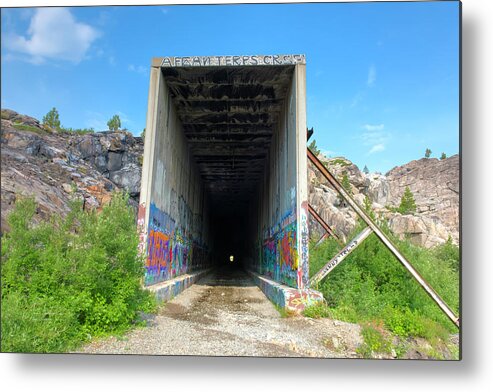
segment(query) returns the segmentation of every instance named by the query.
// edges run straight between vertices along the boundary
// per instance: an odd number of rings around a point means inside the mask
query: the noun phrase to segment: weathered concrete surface
[[[153,318],[149,319],[147,327],[135,330],[121,339],[111,338],[93,342],[80,351],[86,353],[175,355],[298,357],[357,357],[356,348],[362,342],[359,325],[323,319],[315,320],[299,317],[282,318],[271,303],[249,277],[246,273],[239,270],[225,270],[207,276],[166,304],[162,311]]]
[[[212,262],[225,262],[230,255],[235,255],[247,270],[253,270],[277,282],[301,290],[308,288],[308,196],[306,174],[306,80],[305,59],[303,55],[278,55],[274,56],[246,56],[172,57],[153,59],[151,69],[141,194],[139,210],[139,223],[141,249],[146,256],[146,285],[156,284],[209,266]]]

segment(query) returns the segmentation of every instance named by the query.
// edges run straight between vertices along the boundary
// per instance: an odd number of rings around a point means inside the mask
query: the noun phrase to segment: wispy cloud
[[[142,74],[147,72],[147,67],[140,65],[136,66],[136,65],[131,64],[128,66],[128,70],[132,72],[140,73]]]
[[[376,153],[384,151],[387,143],[391,139],[391,134],[387,131],[385,131],[385,124],[365,124],[361,127],[364,129],[364,132],[360,134],[360,138],[365,146],[369,146],[370,148],[366,155],[370,155]]]
[[[364,129],[370,132],[377,131],[382,131],[384,128],[384,124],[373,125],[369,124],[366,124],[362,126]]]
[[[48,60],[62,60],[71,62],[77,64],[83,60],[92,44],[101,34],[98,30],[87,24],[78,22],[69,10],[65,8],[40,8],[36,10],[31,18],[29,27],[25,35],[19,35],[12,33],[6,35],[5,45],[7,50],[25,55],[27,55],[26,60],[32,63],[37,64],[45,63]]]
[[[339,155],[339,153],[335,151],[322,149],[319,151],[326,157],[332,157],[338,155]]]
[[[373,87],[376,81],[376,67],[373,65],[371,65],[368,72],[367,85],[369,87]]]
[[[351,103],[350,104],[350,108],[354,108],[355,107],[362,101],[364,97],[364,93],[361,91],[360,91],[356,93],[352,99]]]
[[[382,143],[374,145],[368,152],[367,155],[370,155],[374,153],[380,152],[385,150],[385,145]]]

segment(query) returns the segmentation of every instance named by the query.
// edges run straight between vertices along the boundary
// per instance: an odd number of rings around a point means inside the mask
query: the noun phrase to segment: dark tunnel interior
[[[162,71],[181,122],[190,150],[193,155],[210,200],[210,226],[211,252],[213,263],[218,267],[241,267],[251,257],[255,257],[255,242],[259,236],[251,231],[257,217],[251,211],[255,204],[258,187],[268,169],[268,158],[271,140],[279,121],[293,75],[294,65],[279,66],[211,67],[183,67],[163,68]]]

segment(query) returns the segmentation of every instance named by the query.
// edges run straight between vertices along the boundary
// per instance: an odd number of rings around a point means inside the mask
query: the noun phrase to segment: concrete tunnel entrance
[[[299,308],[310,302],[321,298],[320,294],[308,289],[308,247],[305,60],[304,55],[268,56],[165,57],[152,59],[142,181],[138,221],[140,233],[140,249],[145,257],[145,284],[162,299],[168,299],[193,283],[209,269],[223,265],[242,266],[271,300],[283,307]]]

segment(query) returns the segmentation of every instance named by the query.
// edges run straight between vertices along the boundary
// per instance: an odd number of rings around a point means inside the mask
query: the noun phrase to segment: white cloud
[[[382,124],[366,124],[361,127],[365,130],[360,136],[365,146],[371,146],[367,154],[368,155],[375,153],[384,151],[387,143],[391,137],[390,133],[384,130],[386,125]]]
[[[131,64],[128,66],[128,70],[132,72],[141,73],[143,73],[142,74],[147,72],[147,67],[141,65],[137,66]]]
[[[381,144],[377,144],[372,147],[367,154],[369,155],[374,153],[383,151],[385,150],[385,146],[382,142]]]
[[[376,67],[373,65],[371,65],[368,72],[367,84],[369,87],[373,87],[376,81]]]
[[[384,128],[384,124],[373,125],[369,124],[365,124],[364,126],[363,124],[363,128],[367,130],[368,131],[382,131]]]
[[[30,24],[26,35],[9,34],[6,36],[5,45],[8,50],[28,55],[28,61],[37,64],[43,63],[47,60],[63,60],[72,62],[76,64],[83,60],[93,41],[100,36],[101,33],[88,24],[77,22],[69,10],[62,8],[39,8],[35,12],[31,19]]]

